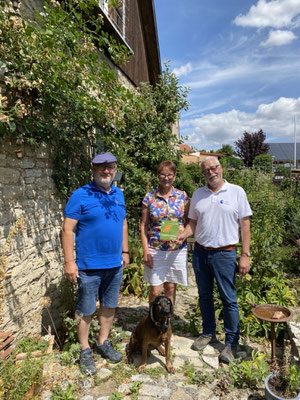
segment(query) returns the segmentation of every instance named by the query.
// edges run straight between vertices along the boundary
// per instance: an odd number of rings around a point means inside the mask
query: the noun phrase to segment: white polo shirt
[[[192,196],[188,218],[197,221],[196,228],[194,235],[195,240],[200,244],[206,247],[212,247],[216,248],[239,243],[239,219],[253,215],[247,199],[245,191],[239,186],[231,184],[224,180],[225,182],[219,191],[215,193],[209,189],[207,185],[196,190]]]

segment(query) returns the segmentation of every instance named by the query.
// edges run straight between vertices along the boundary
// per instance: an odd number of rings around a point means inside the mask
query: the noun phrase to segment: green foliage
[[[143,257],[143,251],[140,239],[130,239],[129,242],[129,254],[131,263],[128,266],[123,272],[123,279],[121,289],[122,293],[126,296],[132,294],[138,297],[146,298],[149,293],[149,286],[144,282],[143,275],[144,268]]]
[[[128,333],[125,332],[122,328],[117,326],[114,323],[110,332],[110,339],[112,343],[113,347],[115,347],[125,339],[128,339],[129,337]]]
[[[46,340],[40,340],[27,336],[20,340],[17,344],[16,353],[31,353],[34,351],[40,351],[43,353],[47,350],[49,346],[49,342]]]
[[[189,331],[195,336],[199,335],[199,334],[202,330],[202,322],[200,310],[199,305],[197,305],[191,312],[189,311],[185,314],[185,318],[189,321]]]
[[[202,186],[205,184],[205,180],[200,168],[199,165],[193,163],[187,165],[179,162],[177,166],[177,175],[175,185],[178,189],[183,190],[187,193],[190,198],[193,193],[197,188]]]
[[[14,354],[8,359],[0,360],[0,397],[6,400],[24,400],[27,394],[32,387],[37,387],[41,384],[43,377],[43,360],[31,358],[28,355],[23,361],[16,361]]]
[[[253,349],[252,354],[252,360],[247,361],[245,360],[241,362],[239,360],[235,360],[229,364],[229,375],[235,387],[243,388],[247,387],[256,388],[262,383],[264,379],[270,372],[268,363],[265,360],[265,355],[257,353]]]
[[[294,364],[294,365],[289,366],[288,369],[286,376],[285,374],[285,379],[287,384],[287,388],[289,393],[298,394],[300,393],[300,370],[298,366]]]
[[[140,387],[141,389],[142,383],[143,382],[137,381],[133,383],[130,390],[131,390],[132,400],[138,400],[138,394]]]
[[[67,350],[62,351],[61,355],[60,360],[61,365],[70,365],[74,364],[78,362],[80,357],[81,346],[80,343],[76,342],[78,343],[73,343],[67,347]]]
[[[65,391],[59,385],[55,386],[52,390],[51,400],[77,400],[78,398],[77,396],[73,394],[73,391],[76,389],[70,384],[68,384],[68,386]]]
[[[77,296],[77,291],[74,286],[69,280],[64,277],[63,277],[60,283],[61,301],[64,307],[65,313],[67,315],[74,315],[76,306]]]
[[[114,391],[108,398],[108,400],[121,400],[123,396],[123,395],[118,392],[119,391]]]
[[[148,368],[143,372],[146,374],[152,379],[155,380],[162,376],[167,376],[168,373],[167,373],[166,369],[160,366],[153,368]]]
[[[193,364],[189,363],[190,362],[185,362],[185,364],[181,367],[181,371],[188,379],[188,383],[191,384],[195,384],[199,385],[204,384],[208,382],[212,382],[216,379],[216,375],[210,371],[205,371],[205,366],[204,368],[200,370],[196,370],[196,369]]]
[[[244,164],[242,160],[236,157],[227,155],[229,156],[224,156],[220,158],[220,161],[224,169],[240,169],[244,167]]]
[[[129,227],[134,237],[137,233],[136,228],[140,210],[140,202],[148,189],[153,187],[157,164],[164,159],[179,160],[179,153],[176,149],[177,139],[172,133],[172,124],[177,120],[180,110],[187,109],[187,90],[180,87],[176,75],[170,72],[167,63],[155,88],[146,83],[136,90],[130,90],[120,83],[115,72],[104,60],[103,54],[108,55],[117,65],[124,62],[130,57],[124,46],[118,44],[106,33],[102,32],[102,18],[98,11],[98,6],[96,0],[79,1],[67,0],[61,4],[54,2],[45,5],[45,12],[36,15],[37,21],[33,23],[26,21],[12,9],[3,5],[0,11],[0,52],[1,68],[4,72],[5,92],[0,101],[0,137],[9,136],[33,145],[47,144],[51,146],[54,170],[54,179],[61,195],[65,198],[76,188],[90,180],[90,162],[93,151],[107,150],[115,153],[119,161],[119,169],[127,174],[124,177],[125,195],[128,211]]]
[[[112,369],[113,376],[112,377],[113,380],[116,384],[118,386],[123,383],[129,381],[132,375],[136,373],[136,371],[133,366],[134,365],[129,365],[123,361],[121,361],[121,362],[114,366]]]
[[[257,168],[262,170],[263,172],[268,173],[272,172],[272,157],[271,155],[266,153],[267,154],[261,154],[255,157],[253,163],[253,167]]]
[[[65,333],[65,339],[63,349],[64,351],[68,351],[70,348],[72,344],[76,344],[78,342],[77,333],[77,326],[82,318],[73,319],[65,315],[64,319],[63,320],[63,326]],[[90,325],[89,336],[89,341],[91,348],[95,343],[96,339],[96,335],[98,332],[100,328],[98,321],[94,320],[93,318]]]
[[[287,167],[281,164],[277,165],[276,166],[275,171],[276,175],[281,176],[288,177],[286,178],[290,177],[290,167]]]
[[[217,150],[216,149],[216,153],[220,153],[224,155],[225,156],[229,156],[229,157],[234,155],[234,150],[232,146],[227,144],[223,144],[221,148]]]

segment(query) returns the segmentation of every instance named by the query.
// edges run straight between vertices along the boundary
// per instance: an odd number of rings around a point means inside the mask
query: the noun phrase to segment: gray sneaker
[[[92,350],[89,348],[86,349],[81,351],[80,354],[80,368],[82,372],[88,375],[92,375],[96,374],[97,370],[96,369],[95,363],[92,357]]]
[[[214,343],[217,341],[215,333],[214,335],[203,335],[203,334],[197,338],[193,343],[191,347],[191,349],[196,350],[194,351],[199,351],[206,347],[209,344]]]
[[[237,350],[237,346],[232,346],[229,344],[227,344],[220,354],[219,356],[219,360],[224,363],[228,364],[235,359],[235,357]]]
[[[120,362],[122,359],[122,355],[112,347],[110,341],[106,339],[102,345],[95,344],[95,348],[98,353],[104,358],[109,359],[111,362],[116,363]]]

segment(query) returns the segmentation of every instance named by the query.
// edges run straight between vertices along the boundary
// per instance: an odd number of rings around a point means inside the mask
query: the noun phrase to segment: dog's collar
[[[170,325],[170,317],[168,317],[165,321],[161,322],[155,321],[153,315],[153,304],[151,304],[150,307],[149,311],[150,317],[151,320],[154,324],[159,330],[159,331],[163,333],[167,332],[168,329]]]

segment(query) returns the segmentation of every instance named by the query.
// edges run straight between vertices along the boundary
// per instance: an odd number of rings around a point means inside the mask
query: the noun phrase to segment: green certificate
[[[161,222],[160,239],[165,240],[169,240],[176,239],[178,235],[179,227],[179,222],[177,221],[171,221],[165,220]]]

